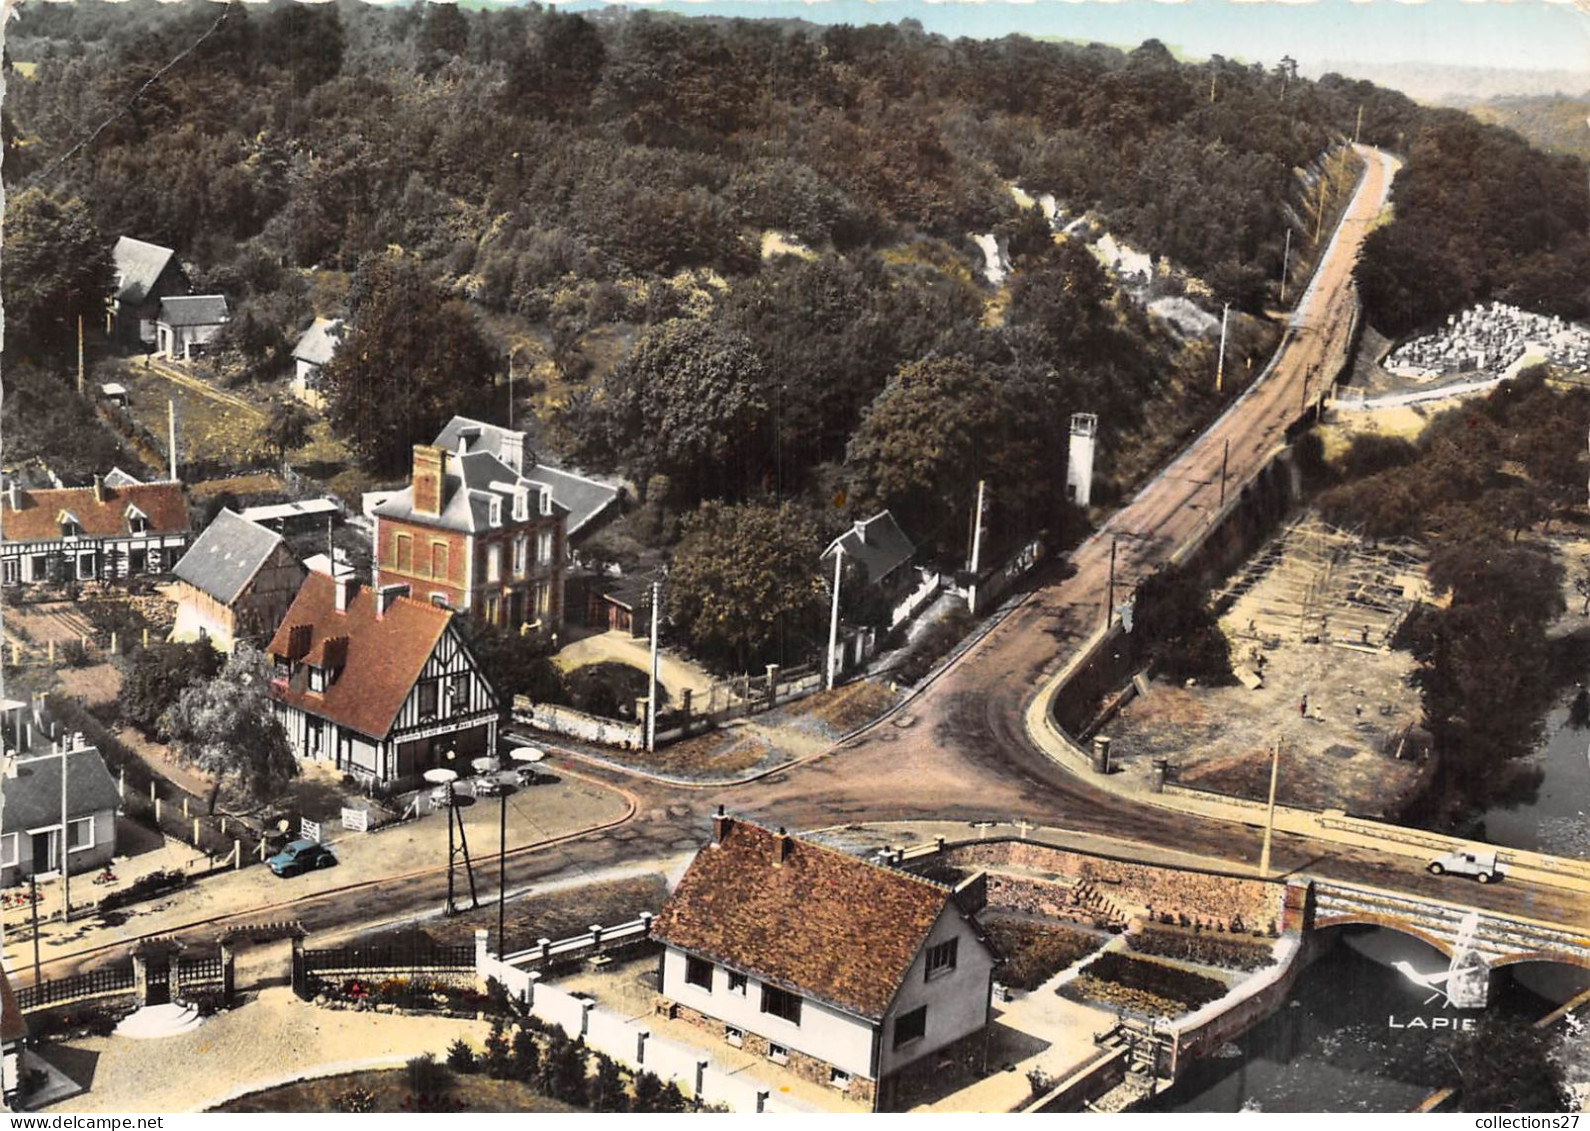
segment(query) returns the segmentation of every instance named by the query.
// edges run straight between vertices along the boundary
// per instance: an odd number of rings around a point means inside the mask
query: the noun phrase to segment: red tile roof
[[[345,665],[325,692],[309,692],[306,672],[301,670],[289,684],[273,686],[273,694],[282,701],[376,739],[385,738],[425,664],[446,631],[453,612],[434,605],[402,597],[393,600],[382,617],[376,617],[376,594],[367,587],[354,586],[345,613],[335,609],[335,583],[328,575],[310,572],[267,648],[272,657],[290,656],[295,629],[302,645],[303,628],[308,628],[307,657],[336,659],[339,649],[345,653]]]
[[[952,893],[944,886],[791,836],[783,863],[774,863],[779,834],[741,820],[732,820],[720,840],[700,851],[652,924],[653,936],[672,946],[704,956],[794,992],[830,1003],[852,1014],[881,1020]]]
[[[189,526],[186,504],[180,483],[163,482],[133,486],[102,488],[102,498],[96,499],[93,487],[17,491],[19,508],[13,510],[8,500],[0,505],[0,534],[7,543],[60,539],[61,534],[58,519],[64,510],[77,517],[85,537],[101,537],[128,534],[127,508],[134,505],[147,516],[149,533],[167,534],[188,532]]]

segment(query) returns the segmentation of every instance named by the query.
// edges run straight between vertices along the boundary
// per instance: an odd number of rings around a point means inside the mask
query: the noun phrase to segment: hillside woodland
[[[1103,502],[1185,435],[1224,403],[1208,388],[1215,345],[1146,313],[1144,299],[1184,293],[1217,318],[1225,302],[1242,314],[1229,363],[1263,350],[1260,320],[1276,305],[1289,230],[1294,267],[1308,257],[1331,193],[1320,158],[1353,134],[1406,155],[1393,219],[1372,235],[1359,270],[1372,322],[1396,336],[1486,296],[1575,317],[1590,311],[1590,208],[1582,163],[1533,151],[1512,134],[1338,75],[1305,82],[1289,64],[1181,63],[1154,40],[1132,50],[1023,40],[945,40],[913,24],[855,27],[524,8],[471,11],[450,4],[188,5],[26,2],[8,30],[3,130],[9,207],[4,260],[6,369],[54,379],[74,363],[76,314],[97,318],[109,281],[106,249],[121,234],[176,247],[198,290],[225,292],[237,312],[226,341],[244,382],[279,377],[311,316],[350,317],[357,340],[329,369],[331,423],[373,480],[402,475],[409,447],[458,407],[474,408],[521,347],[540,359],[536,429],[548,452],[627,477],[642,504],[611,551],[663,550],[709,530],[798,530],[812,556],[840,526],[889,506],[919,545],[953,560],[964,553],[978,479],[990,485],[989,541],[997,552],[1045,530],[1063,541],[1086,521],[1063,502],[1063,437],[1071,412],[1100,414]],[[1066,222],[1083,216],[1169,265],[1147,292],[1125,289],[1075,238],[1056,242],[1043,215],[1018,204],[1010,185],[1055,196]],[[769,632],[722,644],[726,663],[806,648],[804,633]],[[995,233],[1014,271],[999,289],[984,283],[972,233]],[[21,410],[8,401],[4,424],[37,448]],[[676,587],[679,622],[707,603]],[[792,253],[763,254],[768,232]]]

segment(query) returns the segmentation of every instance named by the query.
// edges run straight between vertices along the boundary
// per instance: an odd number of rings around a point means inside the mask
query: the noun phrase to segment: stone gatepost
[[[1150,788],[1152,793],[1163,793],[1168,774],[1169,765],[1168,758],[1158,757],[1151,760],[1151,771]]]
[[[1091,756],[1091,767],[1094,772],[1100,774],[1110,774],[1110,740],[1109,736],[1099,735],[1094,737]]]

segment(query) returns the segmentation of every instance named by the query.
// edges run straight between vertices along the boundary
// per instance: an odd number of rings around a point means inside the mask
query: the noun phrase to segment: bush
[[[1127,937],[1127,944],[1134,952],[1172,958],[1225,968],[1252,971],[1271,964],[1273,960],[1270,947],[1262,943],[1250,942],[1235,937],[1222,939],[1203,934],[1188,934],[1178,931],[1149,928]]]
[[[477,1056],[469,1044],[464,1039],[458,1038],[448,1047],[446,1062],[447,1067],[453,1071],[462,1074],[470,1074],[475,1072],[478,1065]]]
[[[901,685],[913,685],[925,677],[970,631],[975,619],[963,609],[955,608],[947,615],[927,628],[921,635],[904,660],[894,671],[894,677]]]
[[[513,1077],[513,1062],[510,1041],[501,1017],[493,1020],[490,1032],[486,1040],[483,1061],[485,1073],[493,1079],[508,1079]]]
[[[1112,1005],[1150,1016],[1175,1016],[1223,997],[1229,988],[1223,981],[1170,966],[1116,952],[1104,952],[1088,964],[1076,980],[1061,988],[1061,992]]]
[[[439,1096],[451,1087],[453,1079],[448,1067],[438,1062],[433,1054],[427,1053],[410,1059],[406,1065],[408,1087],[417,1095],[423,1097]]]
[[[1084,931],[1015,920],[991,919],[983,924],[997,952],[1006,958],[996,977],[1005,984],[1023,990],[1033,990],[1057,973],[1103,945],[1103,940]]]
[[[97,910],[101,914],[135,902],[184,887],[189,883],[189,877],[178,869],[156,870],[134,881],[125,888],[108,894],[100,899]]]
[[[373,1091],[365,1087],[355,1086],[337,1095],[334,1101],[336,1111],[343,1113],[368,1113],[374,1110],[375,1096]]]
[[[528,1085],[534,1085],[537,1079],[540,1060],[540,1046],[533,1033],[529,1028],[521,1028],[515,1035],[512,1042],[513,1078]]]

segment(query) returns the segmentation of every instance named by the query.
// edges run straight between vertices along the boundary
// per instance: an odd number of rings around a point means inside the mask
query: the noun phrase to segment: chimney
[[[410,586],[406,583],[395,583],[379,586],[376,597],[376,615],[378,620],[383,619],[385,613],[398,597],[407,597],[410,592]]]
[[[726,815],[724,806],[720,804],[713,819],[713,845],[722,843],[733,823],[733,819]]]
[[[517,473],[523,474],[535,466],[535,459],[530,447],[528,435],[523,431],[500,431],[499,460]]]
[[[858,521],[854,523],[853,530],[859,542],[863,545],[867,545],[867,522]]]
[[[289,629],[287,644],[288,652],[286,658],[290,661],[299,661],[308,654],[312,642],[313,626],[309,624],[296,624]]]
[[[773,838],[773,853],[772,862],[775,867],[782,866],[789,857],[792,839],[787,832],[786,827],[780,826]]]
[[[94,474],[92,482],[94,496],[96,503],[104,503],[105,499],[104,486],[104,478],[99,474]]]
[[[342,615],[346,613],[355,588],[355,582],[351,572],[339,574],[334,574],[335,602],[335,610]]]
[[[414,513],[435,516],[441,513],[443,483],[445,470],[445,450],[431,445],[415,445],[413,451],[412,506]]]
[[[20,510],[20,504],[18,484],[15,478],[11,478],[6,485],[6,496],[12,511],[16,511]]]

